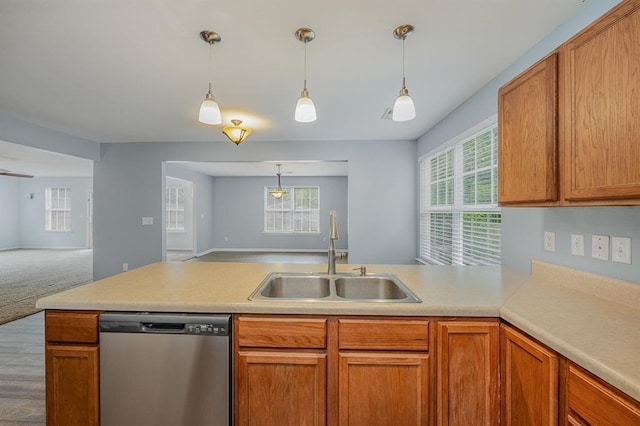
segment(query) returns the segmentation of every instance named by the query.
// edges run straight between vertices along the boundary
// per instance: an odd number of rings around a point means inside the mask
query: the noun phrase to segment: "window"
[[[68,187],[50,187],[45,189],[45,230],[50,231],[71,231],[71,200],[70,195],[71,189]]]
[[[497,205],[497,127],[494,119],[492,124],[470,137],[464,139],[432,155],[422,158],[419,163],[420,175],[420,226],[419,256],[422,261],[432,264],[442,264],[479,265],[500,264],[501,260],[501,212]]]
[[[184,196],[185,192],[183,187],[166,187],[166,222],[168,231],[175,231],[177,232],[185,230],[185,207]]]
[[[270,195],[269,191],[274,190],[276,187],[265,187],[265,202],[264,227],[265,233],[319,233],[319,187],[282,187],[289,191],[279,200]]]

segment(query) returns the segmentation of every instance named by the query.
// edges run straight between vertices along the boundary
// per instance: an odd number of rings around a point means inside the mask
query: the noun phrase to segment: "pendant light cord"
[[[307,88],[307,41],[305,41],[304,44],[304,89],[306,92]]]
[[[209,58],[209,93],[212,93],[212,49],[213,43],[210,42],[209,45],[210,45]]]
[[[405,89],[406,88],[405,81],[405,44],[406,36],[403,36],[402,41],[402,80],[403,78],[402,84],[402,88]]]

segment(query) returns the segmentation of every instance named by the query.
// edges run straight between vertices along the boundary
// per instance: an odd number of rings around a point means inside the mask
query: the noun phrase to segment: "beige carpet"
[[[0,324],[7,322],[38,312],[34,303],[41,297],[57,293],[84,283],[92,281],[92,250],[88,249],[78,250],[20,249],[14,250],[0,251]]]

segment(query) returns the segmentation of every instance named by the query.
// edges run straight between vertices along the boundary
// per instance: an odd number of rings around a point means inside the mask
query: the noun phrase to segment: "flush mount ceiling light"
[[[212,55],[212,48],[215,43],[221,42],[221,38],[220,35],[212,31],[205,31],[200,31],[200,36],[202,40],[209,44],[209,81],[208,92],[206,93],[205,100],[202,102],[199,113],[199,121],[205,124],[215,125],[220,124],[222,121],[220,109],[213,96],[212,89],[212,73],[211,69]]]
[[[242,121],[237,119],[230,120],[233,124],[233,126],[225,126],[222,131],[236,146],[243,142],[252,132],[252,130],[244,127],[240,127]]]
[[[393,114],[392,119],[395,121],[408,121],[414,119],[416,116],[415,107],[406,87],[405,82],[405,39],[414,33],[414,26],[406,24],[398,27],[394,30],[393,34],[396,39],[402,40],[402,86],[399,95],[395,101],[393,109]]]
[[[277,182],[278,180],[277,188],[274,190],[269,191],[269,194],[273,196],[276,199],[282,199],[283,196],[289,192],[287,190],[282,188],[281,183],[281,174],[280,172],[281,164],[277,164]]]
[[[316,110],[313,102],[309,95],[307,88],[307,43],[315,39],[315,33],[312,29],[306,28],[300,28],[295,33],[296,39],[304,43],[304,86],[300,97],[297,102],[295,110],[295,120],[304,123],[316,121]]]

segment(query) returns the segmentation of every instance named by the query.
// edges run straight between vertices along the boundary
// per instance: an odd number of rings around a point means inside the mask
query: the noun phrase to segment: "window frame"
[[[269,208],[269,200],[274,198],[268,192],[277,188],[274,186],[264,186],[263,218],[263,234],[268,235],[285,235],[289,236],[298,235],[318,235],[321,233],[319,220],[321,199],[320,192],[320,187],[316,185],[298,185],[296,186],[283,186],[281,187],[289,192],[284,197],[290,196],[290,203],[291,207],[288,210],[283,208],[279,210]],[[295,197],[296,190],[309,188],[317,190],[317,208],[299,209],[296,208]],[[268,212],[281,212],[285,214],[289,212],[289,221],[292,231],[270,231],[268,228]],[[295,231],[295,212],[308,212],[312,214],[316,212],[317,222],[317,230],[307,231]],[[313,224],[313,219],[309,221]]]
[[[71,186],[52,186],[45,188],[45,232],[72,232],[72,215]],[[58,207],[53,208],[53,193],[54,189],[57,193],[57,201]],[[60,195],[60,190],[64,190],[64,208],[59,206],[61,200]],[[63,229],[58,229],[59,222],[58,214],[62,214],[63,218]],[[53,223],[56,222],[56,228],[53,228]],[[54,221],[54,213],[57,219]]]
[[[172,185],[166,187],[165,200],[166,228],[166,232],[171,233],[186,233],[186,228],[185,223],[186,219],[185,202],[186,192],[184,186]],[[175,212],[177,218],[177,213],[182,213],[182,228],[175,227],[171,227],[170,212]],[[176,201],[175,206],[171,205],[171,192],[176,189]],[[179,200],[180,192],[182,193],[182,207],[180,208]],[[177,225],[177,220],[175,222]]]
[[[418,163],[419,196],[418,209],[418,261],[427,264],[457,265],[474,264],[501,264],[501,224],[502,220],[501,209],[497,203],[498,172],[497,167],[497,115],[494,115],[444,144],[420,157]],[[479,137],[487,132],[491,132],[492,141],[491,163],[489,167],[475,167],[467,172],[464,167],[464,155],[465,145],[474,140],[474,165],[478,161],[477,148]],[[446,175],[444,181],[451,180],[453,185],[451,197],[446,187],[444,197],[439,192],[433,198],[432,183],[441,183],[443,179],[432,181],[432,160],[445,156],[449,153],[453,153],[453,172],[450,178]],[[474,201],[477,201],[478,174],[490,171],[491,189],[490,202],[479,204],[465,204],[465,194],[464,187],[467,176],[475,174]],[[484,260],[469,261],[473,258],[468,250],[465,254],[464,248],[474,249],[478,247],[473,237],[465,239],[465,232],[481,230],[482,225],[473,224],[467,216],[475,213],[486,214],[486,234],[477,238],[493,241],[485,246],[491,254]],[[447,237],[446,214],[450,214],[450,239],[441,252],[431,246],[435,239]],[[434,224],[432,214],[442,213],[443,225]],[[464,227],[470,223],[478,228]],[[438,204],[432,205],[434,199]],[[440,258],[435,257],[442,252]],[[439,202],[444,199],[444,203]]]

